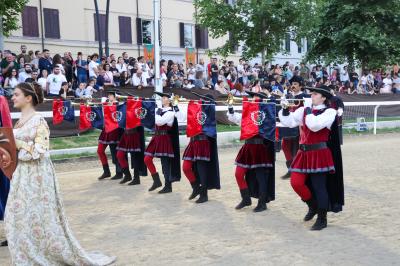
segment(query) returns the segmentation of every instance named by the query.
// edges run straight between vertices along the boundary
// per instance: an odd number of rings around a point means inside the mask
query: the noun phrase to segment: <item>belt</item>
[[[128,134],[132,134],[138,132],[138,128],[134,128],[132,129],[125,129],[125,133]]]
[[[322,149],[327,148],[327,146],[326,142],[319,142],[321,143],[311,144],[300,144],[299,149],[303,151],[307,151],[318,150]]]
[[[156,130],[155,133],[155,135],[169,135],[169,131],[167,130]]]
[[[193,137],[191,137],[191,141],[206,140],[208,140],[208,137],[205,135],[197,135]]]
[[[264,140],[260,138],[253,138],[245,140],[245,143],[248,144],[264,144]]]

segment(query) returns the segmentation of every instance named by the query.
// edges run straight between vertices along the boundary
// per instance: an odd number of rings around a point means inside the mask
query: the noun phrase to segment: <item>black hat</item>
[[[305,88],[307,89],[312,92],[312,91],[316,91],[315,92],[319,93],[328,99],[330,99],[333,95],[331,93],[331,89],[329,87],[325,85],[322,85],[318,87],[309,87]]]
[[[256,96],[263,99],[267,99],[269,98],[267,94],[260,92],[244,91],[251,97],[252,97]]]
[[[300,86],[304,85],[303,84],[303,78],[299,76],[296,75],[292,77],[289,82],[290,82],[291,85],[294,81],[295,82],[299,83]]]
[[[117,93],[118,95],[118,91],[114,89],[115,90],[109,89],[111,90],[106,90],[107,95],[111,95],[109,94],[116,96]]]
[[[203,95],[192,91],[193,94],[199,97],[204,100],[214,102],[214,96],[210,94]]]
[[[170,98],[172,96],[170,94],[161,92],[154,91],[154,94],[156,94],[162,97],[166,97]]]

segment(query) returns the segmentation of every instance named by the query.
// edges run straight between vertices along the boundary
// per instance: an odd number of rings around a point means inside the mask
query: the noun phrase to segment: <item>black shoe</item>
[[[159,174],[158,173],[154,173],[156,174],[152,175],[153,180],[153,184],[149,189],[148,191],[153,191],[159,187],[163,186],[162,185],[161,181],[160,180]]]
[[[5,247],[8,246],[8,242],[6,239],[4,242],[3,240],[0,244],[1,247]]]
[[[165,185],[162,190],[161,190],[157,193],[161,194],[170,193],[172,192],[172,186],[171,182],[167,181],[166,181]]]
[[[111,180],[115,180],[122,179],[123,178],[123,174],[121,173],[116,173],[111,179]]]
[[[287,173],[282,176],[281,175],[281,179],[286,180],[284,179],[289,179],[291,175],[292,174],[288,171]]]
[[[192,183],[191,184],[193,190],[191,195],[190,195],[188,199],[191,200],[195,198],[199,195],[200,195],[200,185],[198,181],[197,180]]]
[[[322,230],[322,229],[327,227],[327,210],[321,209],[319,209],[318,212],[318,216],[316,221],[312,227],[311,226],[311,230]]]
[[[255,212],[261,212],[267,210],[266,199],[266,195],[262,194],[263,195],[259,195],[258,203],[254,210],[252,211]]]
[[[128,183],[128,185],[139,185],[140,183],[140,176],[138,171],[134,170],[134,177],[131,182]]]
[[[240,190],[240,195],[241,193],[242,201],[234,208],[238,210],[243,208],[252,204],[249,189],[247,188],[245,189]]]
[[[122,168],[123,175],[124,173],[124,177],[120,182],[120,184],[126,184],[124,183],[128,182],[132,180],[131,172],[130,174],[129,168],[124,168],[123,170]]]
[[[307,213],[303,219],[304,221],[308,221],[312,220],[317,213],[317,206],[314,200],[313,199],[309,199],[311,200],[305,201],[308,206],[309,209]]]
[[[198,199],[194,202],[199,203],[203,203],[208,201],[208,192],[207,187],[203,186],[201,186],[200,189],[200,195],[199,199]]]
[[[98,176],[98,180],[102,180],[106,178],[111,177],[111,173],[108,165],[103,165],[103,173],[99,178]]]

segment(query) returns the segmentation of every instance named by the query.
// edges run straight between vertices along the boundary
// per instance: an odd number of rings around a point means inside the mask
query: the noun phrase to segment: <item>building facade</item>
[[[20,44],[26,44],[29,50],[36,50],[49,49],[52,54],[69,51],[75,56],[79,52],[88,55],[98,52],[98,33],[95,12],[94,1],[90,0],[30,0],[21,15],[20,24],[21,28],[13,33],[10,37],[5,39],[5,48],[14,51],[19,51]],[[160,12],[161,18],[160,28],[161,50],[161,58],[183,62],[185,57],[185,47],[195,47],[198,58],[207,58],[206,51],[223,45],[228,37],[224,38],[214,39],[209,36],[207,30],[196,25],[194,18],[195,9],[192,0],[160,0],[161,4]],[[110,4],[109,29],[109,42],[110,52],[119,55],[125,51],[131,56],[136,57],[143,54],[143,45],[154,43],[153,16],[153,4],[151,0],[112,0]],[[298,48],[297,44],[289,40],[285,45],[288,54],[280,54],[274,58],[273,63],[281,63],[288,61],[298,64],[305,52],[304,47]],[[105,40],[105,16],[106,0],[98,0],[99,9],[100,39]],[[236,61],[240,58],[240,47],[238,52],[227,58]]]

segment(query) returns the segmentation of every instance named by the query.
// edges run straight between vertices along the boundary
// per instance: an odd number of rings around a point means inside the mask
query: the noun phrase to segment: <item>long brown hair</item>
[[[38,83],[35,82],[31,83],[24,82],[19,84],[15,87],[21,90],[25,96],[25,97],[30,96],[32,97],[32,104],[33,106],[37,106],[38,104],[43,103],[44,98],[43,93],[43,91],[41,87]]]

